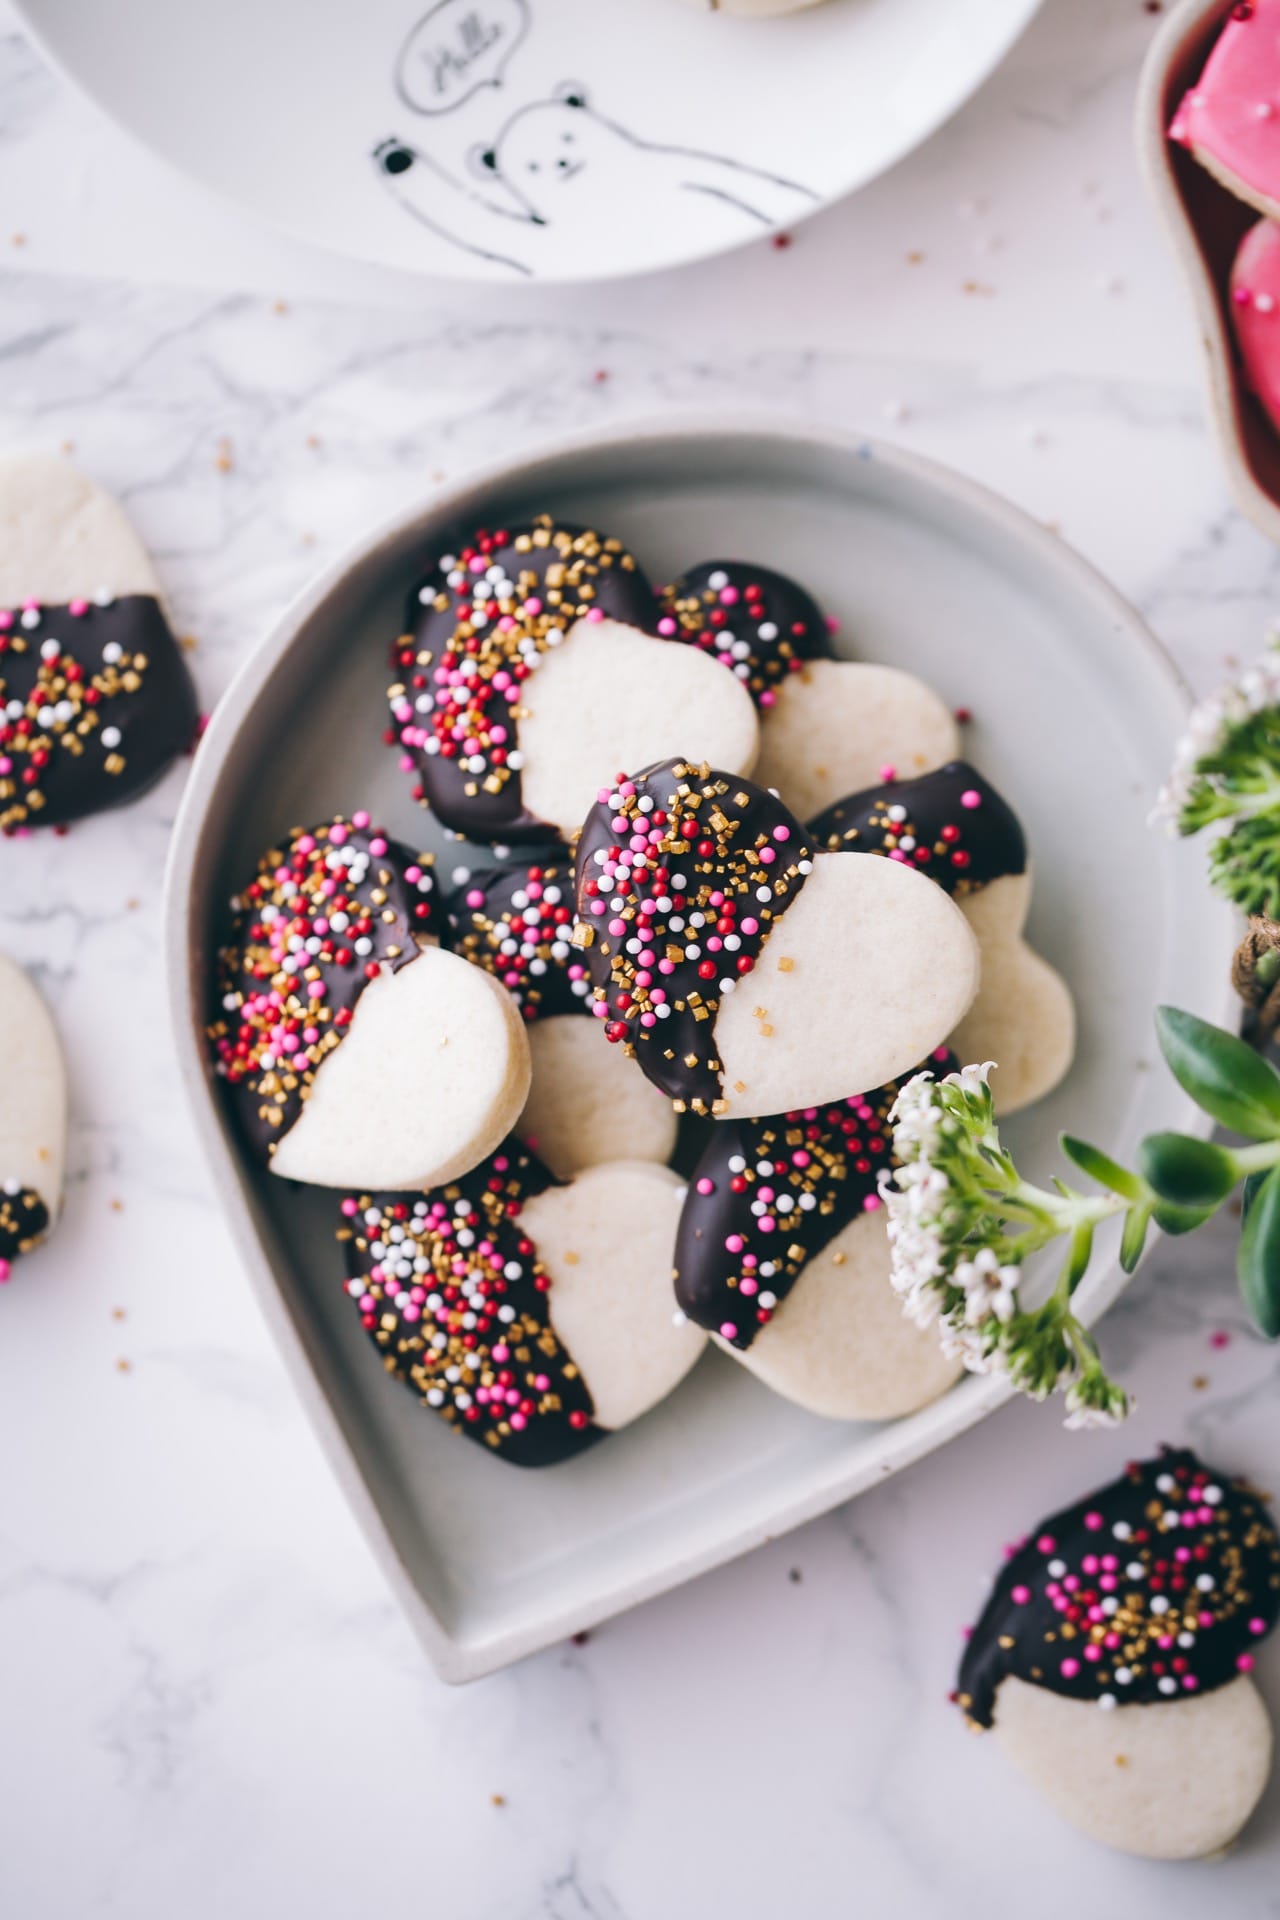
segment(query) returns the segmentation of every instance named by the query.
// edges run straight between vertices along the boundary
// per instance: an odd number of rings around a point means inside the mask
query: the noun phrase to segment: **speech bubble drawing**
[[[395,66],[395,84],[400,97],[412,110],[431,116],[455,110],[483,86],[501,86],[503,70],[529,28],[528,0],[440,0],[414,26],[402,47]]]

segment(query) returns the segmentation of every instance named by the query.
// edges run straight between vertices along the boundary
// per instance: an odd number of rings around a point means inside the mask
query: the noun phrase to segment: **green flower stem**
[[[1280,1140],[1271,1140],[1244,1148],[1231,1150],[1231,1156],[1241,1177],[1280,1165]]]

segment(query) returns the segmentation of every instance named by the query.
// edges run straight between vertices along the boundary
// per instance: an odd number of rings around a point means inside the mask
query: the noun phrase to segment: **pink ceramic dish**
[[[1231,12],[1235,0],[1186,0],[1170,14],[1153,41],[1139,85],[1136,128],[1139,158],[1148,189],[1159,210],[1190,287],[1202,339],[1211,415],[1235,505],[1263,532],[1280,543],[1280,434],[1253,393],[1236,341],[1231,305],[1231,270],[1246,231],[1257,223],[1259,213],[1224,187],[1182,147],[1170,141],[1167,131],[1183,98],[1200,77],[1209,54]]]

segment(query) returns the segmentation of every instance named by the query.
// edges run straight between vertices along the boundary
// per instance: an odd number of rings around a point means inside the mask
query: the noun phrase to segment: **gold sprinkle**
[[[574,1265],[578,1264],[580,1260],[580,1256],[576,1251],[566,1250],[563,1256],[564,1261],[566,1265]]]
[[[777,966],[779,971],[787,973],[794,969],[794,958],[783,956],[778,959]]]

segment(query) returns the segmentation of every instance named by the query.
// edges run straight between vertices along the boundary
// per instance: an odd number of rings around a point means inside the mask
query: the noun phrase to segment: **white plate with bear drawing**
[[[489,0],[224,0],[213,10],[166,0],[18,0],[23,16],[54,61],[121,125],[183,171],[270,222],[352,257],[453,279],[583,281],[660,269],[714,254],[799,220],[872,178],[921,142],[979,86],[1038,7],[1040,0],[832,0],[785,18],[738,18],[705,0]]]
[[[475,525],[508,524],[541,509],[618,534],[657,580],[701,558],[730,554],[793,572],[840,622],[844,652],[912,669],[974,715],[966,750],[1022,814],[1038,875],[1029,935],[1071,981],[1081,1013],[1079,1057],[1061,1091],[1008,1126],[1033,1175],[1054,1168],[1056,1134],[1064,1127],[1126,1157],[1146,1130],[1195,1125],[1194,1114],[1164,1071],[1150,1071],[1153,1006],[1166,999],[1216,1018],[1225,1011],[1232,917],[1205,892],[1200,850],[1151,833],[1145,819],[1186,710],[1178,675],[1137,618],[1056,536],[966,480],[879,444],[768,428],[696,424],[593,437],[457,485],[407,510],[320,579],[255,651],[219,707],[196,759],[172,846],[167,919],[168,956],[182,1069],[221,1199],[294,1379],[336,1469],[439,1673],[458,1680],[488,1671],[665,1589],[829,1508],[951,1438],[1000,1402],[1001,1383],[969,1378],[925,1411],[891,1424],[834,1424],[781,1401],[725,1356],[710,1350],[676,1393],[644,1419],[567,1464],[535,1472],[512,1467],[451,1434],[385,1373],[344,1291],[334,1194],[293,1187],[247,1164],[210,1085],[200,1038],[226,899],[262,849],[290,825],[365,806],[403,839],[446,849],[381,740],[387,640],[399,631],[404,593],[425,562]],[[1102,1256],[1080,1291],[1083,1311],[1096,1318],[1122,1288],[1119,1269]]]

